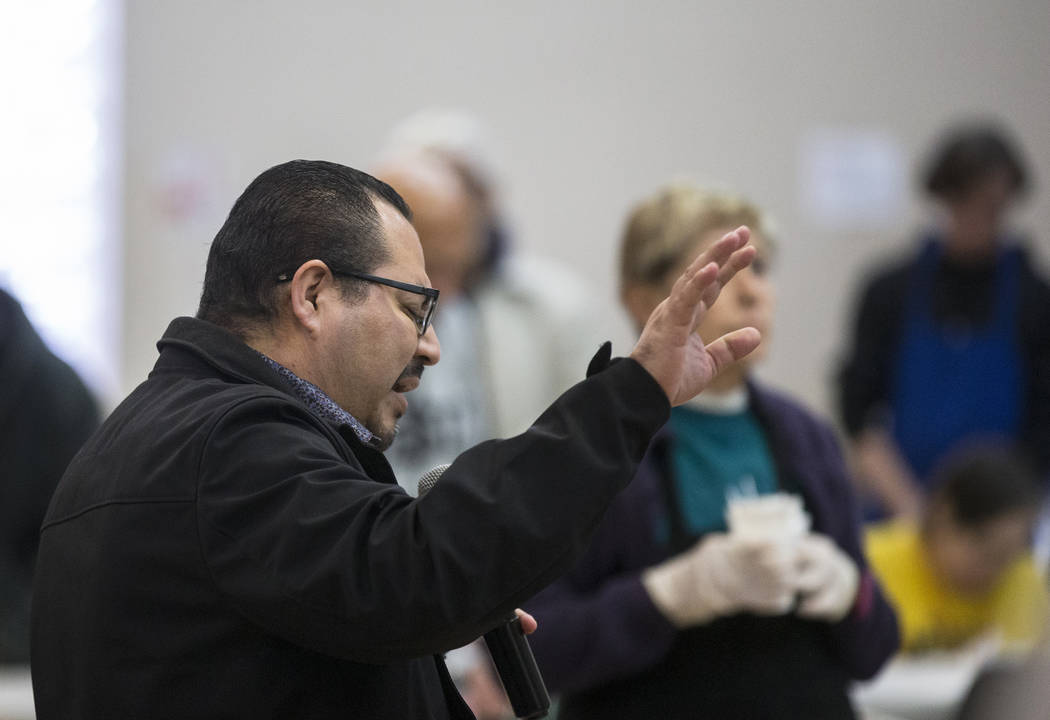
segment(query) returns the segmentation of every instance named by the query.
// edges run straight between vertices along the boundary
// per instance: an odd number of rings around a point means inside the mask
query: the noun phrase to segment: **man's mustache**
[[[417,360],[412,362],[403,370],[398,379],[398,383],[413,377],[421,379],[424,369],[423,362]]]

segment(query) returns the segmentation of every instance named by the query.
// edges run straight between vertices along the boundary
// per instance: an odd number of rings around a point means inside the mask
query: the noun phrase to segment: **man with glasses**
[[[705,346],[692,331],[722,285],[753,258],[746,228],[732,232],[697,259],[653,317],[629,358],[610,363],[607,348],[592,361],[589,378],[562,395],[523,435],[474,447],[456,459],[433,490],[417,501],[398,486],[383,456],[425,367],[438,362],[441,348],[429,320],[435,301],[408,209],[394,190],[364,173],[331,163],[295,161],[266,170],[243,192],[211,246],[198,317],[174,319],[159,343],[160,356],[152,373],[115,411],[69,466],[42,526],[33,615],[33,676],[38,718],[294,717],[299,718],[470,718],[439,655],[489,630],[573,563],[612,497],[627,483],[650,438],[675,405],[697,394],[719,370],[756,347],[758,332],[746,327]]]

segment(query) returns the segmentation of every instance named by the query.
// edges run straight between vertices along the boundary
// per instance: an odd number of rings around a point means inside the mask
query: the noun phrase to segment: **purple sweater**
[[[805,643],[831,671],[844,703],[847,680],[871,678],[899,646],[896,618],[869,570],[861,549],[858,514],[851,484],[838,443],[830,428],[785,396],[751,384],[750,401],[769,442],[781,488],[802,495],[814,531],[830,536],[857,564],[861,572],[860,591],[851,613],[835,624],[790,618],[772,620],[743,614],[680,633],[653,605],[639,578],[643,570],[672,556],[673,548],[657,543],[654,527],[669,515],[662,480],[672,436],[667,426],[656,436],[631,485],[621,493],[606,515],[581,563],[526,605],[539,621],[539,629],[530,639],[550,690],[565,694],[565,704],[571,706],[574,694],[635,697],[641,693],[679,693],[665,678],[674,674],[680,658],[717,653],[720,657],[707,659],[718,668],[737,646],[732,638],[753,635],[759,644],[773,642],[788,622],[787,638],[806,637]],[[684,700],[710,701],[706,689],[680,688]],[[621,702],[609,702],[608,717],[631,717],[631,712],[620,713]],[[789,664],[807,653],[791,650],[785,659]],[[757,677],[747,679],[760,694],[765,683]],[[774,658],[767,646],[755,657]],[[774,678],[771,691],[775,696],[780,679]],[[661,677],[656,686],[649,680],[655,672]],[[757,663],[744,662],[747,675]],[[741,698],[724,701],[732,706]]]

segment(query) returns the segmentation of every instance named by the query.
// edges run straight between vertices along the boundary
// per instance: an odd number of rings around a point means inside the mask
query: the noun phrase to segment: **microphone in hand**
[[[483,636],[501,682],[505,690],[516,717],[527,719],[544,718],[549,712],[550,698],[518,615],[514,614]],[[417,495],[422,496],[430,490],[449,466],[445,464],[429,470],[420,477],[417,487]]]

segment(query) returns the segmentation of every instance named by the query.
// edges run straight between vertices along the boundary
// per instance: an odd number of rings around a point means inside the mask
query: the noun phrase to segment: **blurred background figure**
[[[70,460],[99,422],[99,411],[94,398],[73,370],[51,352],[31,325],[18,302],[0,289],[0,376],[4,380],[0,398],[0,664],[29,664],[29,614],[32,576],[37,550],[39,529],[53,491]]]
[[[1031,535],[1044,492],[1033,470],[1012,452],[995,446],[961,450],[948,457],[935,474],[934,487],[918,523],[909,518],[900,518],[868,528],[867,549],[871,565],[898,614],[902,638],[902,650],[907,653],[956,648],[988,632],[998,635],[1005,653],[1029,651],[1045,630],[1048,602],[1044,575],[1029,551]]]
[[[936,462],[960,443],[977,437],[996,437],[1019,444],[1044,474],[1050,464],[1050,287],[1038,276],[1018,238],[1007,230],[1009,211],[1028,188],[1028,173],[1023,158],[1004,133],[995,127],[963,126],[946,135],[935,150],[923,177],[923,187],[939,210],[933,228],[921,237],[917,251],[874,273],[860,293],[850,347],[839,375],[839,407],[853,446],[858,477],[870,506],[869,517],[918,514]]]
[[[442,343],[442,362],[426,371],[429,379],[410,399],[410,410],[400,422],[397,439],[387,453],[398,477],[411,482],[430,467],[449,462],[464,449],[489,438],[510,436],[525,430],[555,397],[582,378],[588,361],[605,337],[589,301],[586,282],[555,263],[514,252],[497,203],[493,165],[480,122],[471,115],[457,111],[429,110],[411,117],[395,128],[373,174],[394,187],[408,202],[424,251],[428,276],[442,294],[434,322]]]
[[[450,462],[462,451],[484,440],[522,433],[557,396],[583,378],[588,361],[605,338],[598,315],[591,310],[585,282],[557,264],[514,251],[497,204],[495,174],[482,127],[475,117],[461,111],[427,110],[409,118],[395,128],[373,174],[394,187],[409,204],[424,252],[428,277],[442,295],[433,320],[442,344],[442,361],[426,371],[427,381],[411,394],[408,413],[400,420],[397,439],[385,454],[409,492],[416,493],[415,479],[436,465]],[[464,697],[480,720],[513,716],[481,642],[448,654],[448,665]]]
[[[862,555],[855,500],[840,450],[831,429],[794,401],[752,380],[750,369],[761,350],[726,371],[695,401],[672,410],[670,421],[653,442],[633,482],[613,504],[582,563],[528,605],[540,624],[532,643],[550,688],[561,692],[561,720],[585,718],[847,718],[855,716],[846,692],[851,679],[871,677],[898,647],[897,624]],[[628,219],[621,247],[621,291],[624,304],[639,329],[673,281],[704,246],[743,223],[751,227],[758,258],[728,283],[697,331],[705,341],[742,326],[755,326],[768,344],[775,304],[769,269],[774,242],[758,208],[738,197],[684,183],[668,186],[636,207]],[[767,495],[779,492],[800,497],[813,529],[791,542],[746,540],[726,528],[727,498],[736,495]]]
[[[955,720],[1045,720],[1050,702],[1050,644],[1044,643],[1043,647],[1021,664],[1005,663],[988,667],[977,679],[964,699]]]

